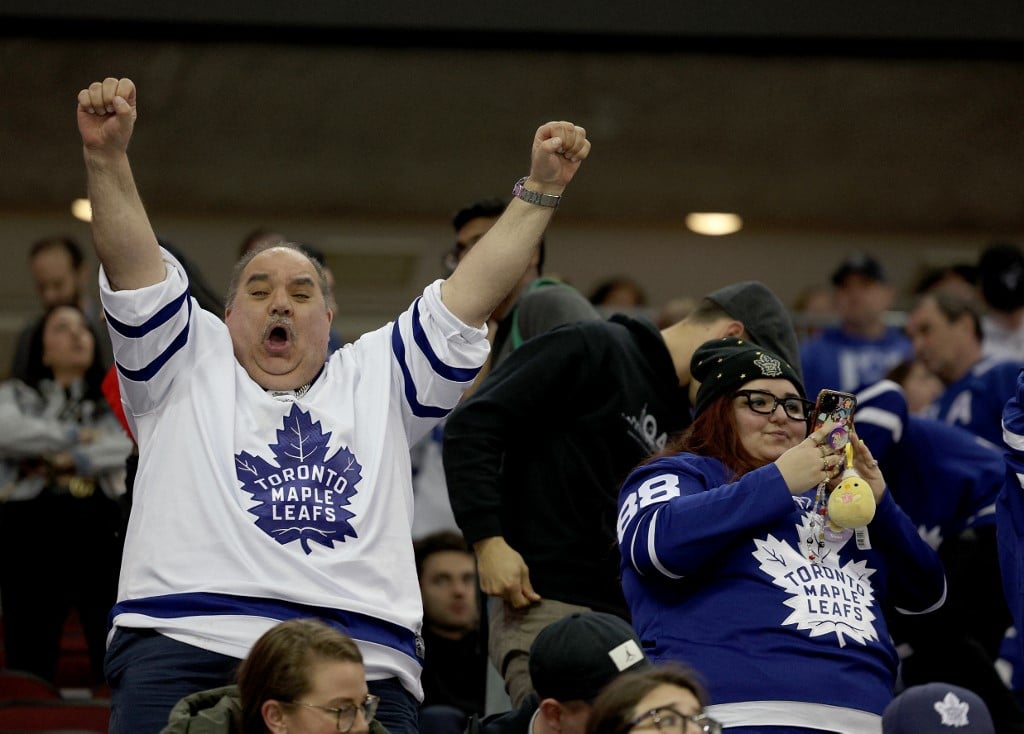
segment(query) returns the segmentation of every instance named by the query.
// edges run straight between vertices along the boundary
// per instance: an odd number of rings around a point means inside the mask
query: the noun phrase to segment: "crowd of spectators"
[[[474,202],[453,217],[455,244],[443,257],[446,272],[391,325],[348,343],[331,327],[335,308],[330,258],[318,248],[262,227],[245,236],[222,314],[218,297],[192,301],[210,288],[179,251],[155,236],[135,192],[125,150],[134,128],[135,88],[126,80],[108,80],[81,91],[78,118],[98,223],[93,225],[105,319],[89,297],[82,249],[68,237],[48,238],[30,246],[28,264],[44,312],[20,333],[0,395],[0,586],[7,665],[56,681],[62,630],[73,608],[86,632],[94,686],[112,685],[114,732],[146,729],[168,718],[184,731],[211,706],[227,731],[421,731],[427,734],[619,734],[653,728],[663,732],[928,731],[930,716],[978,731],[1024,732],[1017,590],[1008,571],[1016,530],[1001,512],[1004,405],[1019,393],[1024,354],[1024,255],[1014,243],[994,243],[973,262],[928,272],[912,293],[898,294],[882,262],[866,252],[841,256],[829,281],[788,295],[744,279],[705,294],[678,294],[656,310],[635,278],[616,273],[585,298],[567,282],[542,275],[547,221],[590,148],[583,130],[551,122],[537,132],[530,172],[510,198]],[[845,528],[828,517],[827,493],[852,472],[866,482],[876,507],[873,520]],[[833,443],[836,426],[810,430],[811,405],[822,387],[852,393],[858,402],[847,447]],[[503,707],[488,692],[497,683],[509,697]],[[316,485],[314,462],[334,477]]]

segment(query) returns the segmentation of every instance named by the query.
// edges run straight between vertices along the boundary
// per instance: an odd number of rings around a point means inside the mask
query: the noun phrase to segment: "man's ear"
[[[539,713],[548,728],[553,731],[561,731],[562,727],[561,721],[562,715],[562,706],[556,699],[550,698],[542,700],[539,705]]]
[[[744,335],[745,329],[743,323],[737,320],[730,320],[723,323],[720,337],[740,337]]]

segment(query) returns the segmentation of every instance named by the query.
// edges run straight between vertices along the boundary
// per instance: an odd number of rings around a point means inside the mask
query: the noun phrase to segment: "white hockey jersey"
[[[304,395],[273,396],[254,382],[236,361],[227,327],[189,297],[187,275],[166,251],[167,278],[161,283],[134,291],[112,291],[101,270],[100,283],[127,417],[141,450],[113,625],[154,629],[173,639],[241,659],[260,635],[280,620],[311,615],[336,624],[360,644],[369,680],[395,676],[419,699],[421,603],[411,543],[412,501],[409,447],[450,411],[476,375],[487,354],[486,331],[461,323],[441,302],[439,281],[430,285],[398,319],[331,354],[321,372]]]

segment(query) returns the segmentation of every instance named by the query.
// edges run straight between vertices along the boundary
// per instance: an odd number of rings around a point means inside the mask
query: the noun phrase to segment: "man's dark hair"
[[[414,543],[414,551],[417,575],[421,574],[424,562],[429,556],[439,552],[452,551],[470,554],[472,553],[466,541],[461,534],[452,530],[442,530],[425,536]]]
[[[497,218],[503,213],[507,206],[507,202],[497,196],[476,201],[458,210],[452,217],[452,229],[457,232],[470,221],[479,218]],[[545,241],[543,235],[538,246],[538,255],[537,272],[542,274],[545,257]]]
[[[41,253],[50,250],[62,250],[66,252],[70,259],[73,269],[77,270],[81,268],[84,262],[84,254],[82,249],[74,240],[69,237],[61,236],[55,236],[38,240],[32,244],[29,253],[29,259],[31,260]]]
[[[507,205],[506,201],[496,197],[492,197],[476,201],[460,209],[453,215],[452,222],[453,229],[457,232],[468,222],[477,218],[497,218],[503,213]]]
[[[913,303],[912,311],[927,300],[933,301],[944,318],[951,323],[956,321],[967,315],[972,321],[974,334],[980,343],[983,339],[983,330],[980,313],[974,303],[949,293],[940,291],[924,293]]]
[[[959,263],[947,266],[932,268],[923,275],[913,288],[913,294],[918,295],[928,292],[937,285],[951,276],[958,278],[971,285],[976,285],[978,278],[977,267],[967,263]]]
[[[42,379],[53,379],[53,370],[44,363],[44,353],[43,336],[47,324],[57,311],[64,308],[70,308],[82,313],[76,305],[59,305],[50,307],[34,325],[29,342],[27,364],[25,373],[17,376],[38,392]],[[82,315],[86,326],[93,337],[94,345],[93,359],[83,375],[85,390],[83,397],[93,400],[102,405],[106,404],[102,391],[102,383],[107,371],[99,346],[101,335],[97,328]]]

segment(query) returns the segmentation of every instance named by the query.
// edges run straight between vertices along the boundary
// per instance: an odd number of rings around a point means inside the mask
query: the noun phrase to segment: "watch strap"
[[[525,183],[528,177],[524,177],[515,183],[513,190],[513,196],[522,200],[528,203],[551,208],[557,208],[560,202],[561,196],[536,192],[525,188]]]

